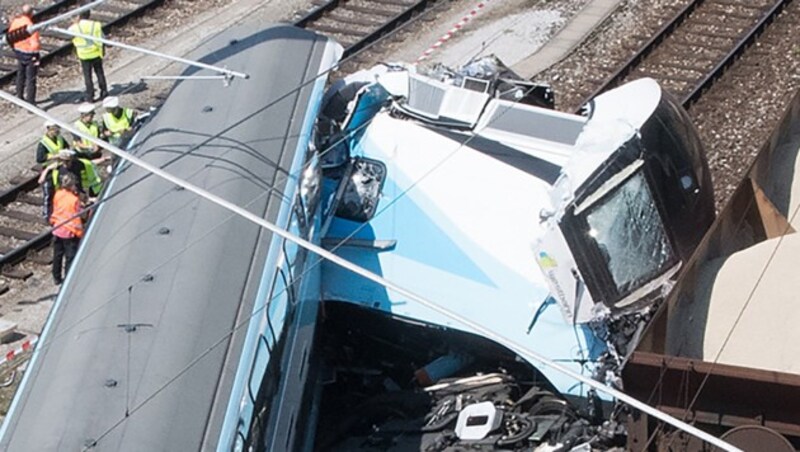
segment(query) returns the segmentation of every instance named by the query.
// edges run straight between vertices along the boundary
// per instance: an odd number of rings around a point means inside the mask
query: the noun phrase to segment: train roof
[[[3,427],[0,449],[12,451],[45,450],[191,450],[215,448],[254,299],[263,282],[263,270],[273,265],[278,253],[271,233],[136,167],[122,165],[114,176],[44,329],[41,340]],[[292,195],[283,196],[291,173],[302,165],[325,81],[324,73],[339,59],[340,47],[325,37],[289,26],[275,26],[259,31],[248,28],[229,29],[206,42],[196,53],[202,61],[249,74],[248,80],[233,80],[230,86],[204,81],[180,81],[153,119],[140,132],[131,152],[168,171],[276,223],[286,222]],[[203,73],[187,69],[186,74]]]

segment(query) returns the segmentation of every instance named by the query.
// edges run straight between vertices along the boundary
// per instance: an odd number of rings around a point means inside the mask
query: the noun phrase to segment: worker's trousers
[[[85,85],[85,102],[94,102],[94,88],[92,76],[92,70],[96,74],[101,98],[107,97],[107,86],[103,66],[103,61],[102,57],[86,60],[81,60],[82,71],[83,73]]]
[[[54,236],[53,239],[53,254],[52,271],[54,280],[57,284],[61,283],[68,273],[75,255],[76,256],[80,241],[80,238],[71,238],[67,239]],[[64,274],[62,277],[62,262],[63,260]]]
[[[21,99],[25,100],[31,104],[35,104],[36,96],[36,80],[38,69],[38,64],[39,54],[16,51],[14,52],[18,62],[16,80],[16,95]]]

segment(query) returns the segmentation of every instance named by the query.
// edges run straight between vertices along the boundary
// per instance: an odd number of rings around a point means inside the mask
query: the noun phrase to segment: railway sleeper
[[[745,35],[745,32],[739,32],[727,33],[720,31],[710,31],[700,28],[702,29],[689,29],[688,33],[715,39],[721,39],[730,40],[735,42]]]
[[[98,21],[102,23],[104,27],[108,25],[111,22],[117,19],[119,15],[113,12],[96,9],[92,11],[92,19]]]
[[[686,43],[676,43],[663,51],[660,55],[668,58],[671,57],[686,58],[688,55],[695,59],[710,60],[719,60],[726,54],[729,49],[723,50],[708,48],[701,45]]]
[[[379,8],[371,7],[366,7],[354,5],[347,5],[342,6],[343,10],[361,13],[367,14],[374,15],[386,18],[396,16],[397,12],[389,10]]]
[[[0,210],[0,215],[11,218],[39,225],[43,223],[43,220],[40,216],[16,210],[6,209],[4,210]]]
[[[122,16],[131,12],[133,10],[129,7],[121,6],[116,4],[110,3],[105,3],[100,5],[92,11],[101,11],[110,13],[114,14],[118,16]]]
[[[371,2],[381,4],[406,8],[413,5],[415,3],[414,1],[392,0],[368,0]]]
[[[43,202],[43,198],[28,192],[26,192],[17,196],[16,200],[20,202],[37,206],[41,206]]]
[[[734,0],[713,0],[713,5],[720,5],[756,10],[762,10],[771,5],[775,3],[773,2],[763,3],[759,5],[754,2],[747,3],[745,2]]]
[[[659,64],[659,66],[668,69],[692,72],[702,75],[708,72],[708,70],[712,68],[713,64],[709,65],[687,64],[675,61],[664,61]],[[693,60],[692,63],[693,63],[697,60]]]
[[[717,16],[720,21],[725,20],[735,14],[738,19],[745,19],[754,22],[762,16],[766,7],[753,7],[747,6],[747,11],[741,12],[734,10],[732,11],[718,5],[710,5],[709,8],[703,10],[703,15],[708,15]]]
[[[20,240],[27,241],[32,239],[38,235],[38,233],[23,230],[16,228],[5,226],[0,225],[0,235],[13,238]]]
[[[701,43],[689,41],[685,41],[681,39],[674,39],[670,42],[671,46],[672,44],[683,47],[701,47],[706,49],[710,49],[717,50],[721,52],[726,53],[731,50],[729,46],[717,45],[705,43]]]
[[[724,38],[713,33],[702,31],[704,30],[690,30],[692,31],[687,31],[685,37],[690,39],[694,38],[695,42],[705,45],[704,39],[711,39],[715,40],[719,42],[719,46],[724,49],[725,52],[729,52],[732,48],[734,43],[739,36],[732,38]]]
[[[317,31],[329,34],[342,35],[361,37],[366,36],[366,34],[362,32],[344,28],[340,28],[323,24],[316,24],[316,23],[309,27],[309,28]]]
[[[723,28],[731,30],[735,32],[741,32],[750,28],[753,24],[753,17],[748,21],[728,21],[722,18],[715,17],[704,19],[693,19],[690,25],[702,25],[712,27]],[[741,23],[746,22],[748,23]]]
[[[53,259],[52,253],[46,252],[39,252],[28,256],[28,260],[34,263],[42,265],[48,265],[52,263]]]
[[[633,72],[628,80],[632,80],[633,78],[648,77],[659,81],[660,84],[669,81],[693,84],[698,82],[700,78],[694,77],[687,77],[675,75],[668,75],[650,70],[640,69]]]
[[[21,280],[25,280],[32,276],[33,274],[32,270],[22,269],[17,266],[10,267],[5,265],[2,270],[2,275],[9,278]]]
[[[327,27],[337,30],[336,32],[343,34],[347,34],[360,37],[368,35],[377,29],[375,25],[369,26],[360,25],[352,23],[341,23],[328,17],[315,23],[314,28]]]
[[[373,27],[382,25],[384,23],[382,21],[367,17],[350,17],[337,14],[335,12],[325,16],[328,18],[339,22],[346,23],[350,23],[358,25]]]
[[[759,15],[750,15],[738,13],[734,11],[735,12],[730,12],[726,13],[726,17],[744,21],[749,21],[753,22],[754,21],[760,17],[760,13]]]

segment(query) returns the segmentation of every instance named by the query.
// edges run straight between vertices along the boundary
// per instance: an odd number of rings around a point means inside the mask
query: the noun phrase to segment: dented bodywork
[[[619,368],[671,281],[714,217],[710,179],[701,144],[684,110],[651,79],[638,80],[597,97],[581,116],[551,110],[553,96],[548,87],[513,78],[497,60],[483,59],[454,70],[438,66],[422,74],[415,66],[383,65],[353,75],[331,86],[318,121],[317,145],[324,167],[323,211],[331,214],[322,231],[328,247],[347,260],[377,273],[520,346],[557,361],[573,370],[619,386]],[[334,266],[323,263],[322,299],[328,302],[345,302],[433,327],[478,334],[469,327]],[[542,368],[541,376],[556,394],[587,399],[587,388],[551,369]],[[471,356],[470,372],[498,372],[498,366],[474,357],[467,348],[455,356]],[[470,377],[456,367],[440,378]],[[340,211],[345,192],[361,194],[349,197],[347,213]],[[370,161],[369,170],[353,173],[352,168]]]

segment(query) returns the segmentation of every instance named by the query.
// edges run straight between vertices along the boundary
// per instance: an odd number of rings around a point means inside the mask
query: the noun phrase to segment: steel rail
[[[13,264],[25,259],[29,251],[34,251],[44,247],[49,243],[51,235],[49,229],[45,229],[45,231],[37,234],[37,236],[29,240],[5,254],[0,255],[0,271],[5,265]],[[22,193],[34,190],[38,185],[38,175],[34,174],[16,185],[0,193],[0,204],[5,205],[9,204],[15,200]]]
[[[344,59],[358,52],[375,42],[390,34],[403,24],[408,21],[416,14],[424,10],[433,1],[429,0],[420,0],[412,5],[404,11],[398,14],[371,33],[345,49],[343,56]]]
[[[666,24],[652,37],[632,56],[594,91],[588,96],[587,101],[592,99],[603,92],[617,85],[664,41],[669,36],[682,25],[689,15],[697,9],[706,0],[694,0],[683,8]]]
[[[99,42],[109,46],[117,47],[155,57],[169,60],[187,65],[220,73],[230,77],[236,77],[244,79],[248,79],[250,75],[225,68],[215,66],[189,59],[174,56],[144,48],[130,45],[121,42],[93,36],[60,28],[55,27],[51,30],[57,33],[69,36],[82,38],[88,40]]]
[[[699,99],[718,78],[746,51],[792,0],[778,0],[730,49],[711,70],[707,71],[681,100],[684,107],[688,107]],[[675,34],[683,24],[688,23],[689,16],[705,3],[705,0],[695,0],[683,8],[633,55],[627,60],[610,76],[605,79],[600,86],[584,99],[581,105],[585,105],[595,97],[617,85],[629,75],[669,37]]]
[[[419,0],[407,6],[403,11],[396,14],[360,39],[346,47],[343,54],[343,58],[347,58],[362,50],[372,44],[390,35],[405,23],[410,21],[414,15],[423,11],[431,4],[437,0]],[[328,14],[334,11],[345,3],[339,0],[332,0],[315,9],[294,23],[295,26],[308,29],[313,29],[313,23],[324,18]]]
[[[698,100],[702,95],[725,71],[728,68],[746,51],[792,0],[780,0],[771,8],[745,36],[740,39],[732,50],[698,83],[691,90],[682,100],[683,105],[687,107]]]

